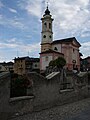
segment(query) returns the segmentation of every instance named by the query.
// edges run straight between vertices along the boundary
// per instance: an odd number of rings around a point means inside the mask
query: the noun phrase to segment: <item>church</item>
[[[53,33],[52,26],[54,18],[53,20],[52,16],[48,8],[48,5],[43,16],[41,19],[42,23],[41,39],[41,46],[40,61],[40,69],[42,72],[46,70],[46,68],[49,64],[50,61],[53,60],[57,59],[59,57],[64,57],[66,61],[66,63],[65,68],[69,70],[73,70],[75,69],[80,70],[80,63],[79,48],[81,46],[79,42],[77,41],[75,37],[67,38],[63,39],[53,40]]]

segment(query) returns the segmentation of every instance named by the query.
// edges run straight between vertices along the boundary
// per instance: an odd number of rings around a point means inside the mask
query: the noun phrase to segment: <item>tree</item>
[[[52,67],[56,66],[55,60],[51,60],[53,61],[50,61],[49,66],[53,66]]]
[[[60,67],[63,68],[65,66],[66,62],[66,60],[62,57],[58,57],[55,61],[57,67],[60,68]]]
[[[50,61],[49,66],[53,66],[53,67],[57,66],[59,68],[63,68],[65,66],[66,62],[66,60],[62,57],[58,57],[56,60]]]

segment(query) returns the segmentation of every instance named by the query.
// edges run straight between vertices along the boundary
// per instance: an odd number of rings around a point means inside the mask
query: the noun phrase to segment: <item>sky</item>
[[[77,41],[81,44],[80,51],[83,55],[83,58],[90,56],[90,0],[0,0],[0,62],[9,61],[11,61],[16,57],[28,56],[33,57],[39,57],[40,50],[41,34],[41,20],[40,20],[44,13],[47,6],[47,1],[48,3],[49,9],[51,14],[54,19],[53,24],[53,32],[54,40],[58,40],[71,37],[76,37]]]

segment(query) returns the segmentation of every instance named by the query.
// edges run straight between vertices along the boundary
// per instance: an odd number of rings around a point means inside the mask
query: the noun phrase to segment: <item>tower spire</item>
[[[47,9],[48,7],[48,0],[47,2]]]
[[[48,8],[49,4],[48,6],[48,0],[47,2],[47,6],[45,11],[45,15],[50,15],[50,12]]]
[[[41,39],[41,52],[45,51],[51,48],[51,43],[53,40],[53,34],[52,27],[52,23],[53,19],[51,14],[50,16],[50,12],[48,8],[48,1],[47,3],[47,7],[45,11],[45,13],[41,19],[42,21],[42,26]]]

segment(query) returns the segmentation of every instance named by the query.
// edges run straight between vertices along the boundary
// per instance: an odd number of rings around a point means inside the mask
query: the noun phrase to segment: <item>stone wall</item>
[[[9,102],[8,101],[10,97],[10,74],[8,74],[2,77],[0,77],[0,120],[6,120],[9,112],[8,109],[9,104],[8,106]]]
[[[33,94],[35,98],[33,100],[33,105],[34,105],[33,107],[35,111],[38,110],[43,109],[54,106],[55,105],[61,105],[65,103],[68,103],[76,101],[84,98],[89,96],[89,94],[87,84],[87,77],[86,77],[87,75],[81,78],[80,77],[72,73],[68,73],[67,76],[67,80],[65,81],[67,85],[66,89],[61,89],[62,82],[63,84],[62,77],[64,80],[63,75],[63,73],[62,72],[50,79],[49,80],[35,73],[29,73],[30,78],[33,80],[33,89],[32,87]],[[80,80],[81,79],[81,82],[77,82]]]
[[[9,109],[11,113],[15,115],[13,116],[25,114],[26,113],[34,111],[33,110],[33,100],[34,96],[21,96],[23,97],[19,97],[11,98],[9,100]],[[11,112],[11,111],[12,111],[13,112]]]
[[[23,115],[21,114],[29,112],[33,111],[33,106],[32,102],[33,100],[33,96],[26,96],[15,98],[10,98],[10,83],[11,77],[9,73],[8,74],[0,78],[0,120],[7,120],[8,117],[13,116],[14,116],[14,117],[18,115]]]
[[[55,78],[57,79],[47,80],[47,79],[40,82],[41,83],[37,85],[35,81],[35,87],[33,89],[34,91],[33,92],[35,96],[34,102],[34,106],[35,110],[49,108],[47,107],[52,106],[53,103],[57,101],[59,96],[58,97],[59,91],[59,86],[60,88],[59,83],[59,79]]]
[[[10,98],[10,75],[8,75],[5,79],[4,77],[1,83],[0,81],[0,118],[1,116],[0,120],[5,120],[5,115],[6,117],[6,118],[12,115],[13,116],[22,115],[22,114],[34,111],[37,111],[48,108],[58,105],[62,105],[66,103],[69,103],[80,100],[87,97],[90,97],[90,89],[88,89],[88,80],[87,73],[85,76],[81,77],[78,76],[72,73],[68,73],[67,76],[67,80],[65,77],[66,81],[64,81],[67,86],[66,88],[62,89],[61,88],[62,84],[63,86],[63,82],[62,78],[64,77],[62,72],[58,74],[50,79],[47,79],[39,74],[33,72],[28,74],[28,79],[32,82],[32,86],[28,87],[27,92],[27,94],[28,96],[26,96],[15,98]],[[29,95],[33,94],[30,97]]]

